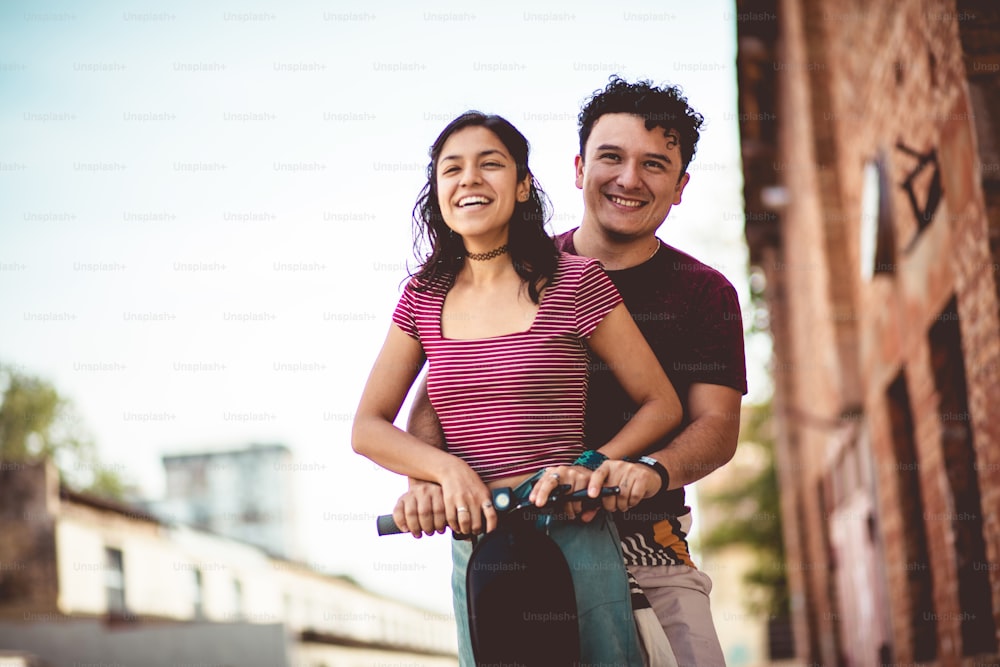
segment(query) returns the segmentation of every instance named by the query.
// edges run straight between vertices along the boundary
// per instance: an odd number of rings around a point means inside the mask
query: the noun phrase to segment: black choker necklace
[[[489,251],[482,253],[467,253],[467,257],[472,260],[479,261],[484,261],[492,259],[508,252],[508,245],[504,243],[504,245]]]

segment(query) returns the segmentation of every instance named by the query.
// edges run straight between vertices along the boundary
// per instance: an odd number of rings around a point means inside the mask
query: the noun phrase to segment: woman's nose
[[[460,181],[460,185],[474,185],[481,182],[481,175],[479,169],[474,167],[470,167],[463,170]]]

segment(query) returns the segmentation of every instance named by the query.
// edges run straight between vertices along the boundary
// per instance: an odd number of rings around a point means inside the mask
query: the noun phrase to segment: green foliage
[[[51,459],[59,471],[61,481],[71,487],[95,494],[120,500],[123,496],[124,485],[116,470],[100,464],[95,443],[84,433],[81,421],[68,400],[60,396],[54,386],[42,379],[24,374],[15,369],[0,365],[0,387],[3,393],[0,403],[0,460],[11,462],[28,462]]]
[[[762,455],[766,463],[757,474],[722,492],[702,495],[705,502],[721,506],[731,518],[701,537],[701,545],[707,551],[719,550],[728,546],[741,545],[751,548],[756,556],[755,566],[745,574],[744,581],[757,594],[748,598],[748,609],[754,613],[763,613],[773,617],[787,617],[790,611],[786,573],[779,490],[774,454],[774,441],[770,431],[771,407],[769,402],[752,410],[742,433],[740,447],[755,447]]]

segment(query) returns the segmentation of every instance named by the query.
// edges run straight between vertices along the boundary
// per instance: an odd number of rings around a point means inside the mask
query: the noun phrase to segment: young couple
[[[581,227],[552,239],[545,233],[546,197],[528,168],[528,141],[505,119],[469,111],[450,123],[431,146],[427,183],[414,210],[414,222],[432,250],[404,290],[357,410],[352,439],[355,450],[412,481],[393,514],[398,525],[418,536],[445,529],[474,534],[497,526],[489,489],[525,485],[539,507],[559,484],[596,495],[602,485],[621,486],[621,495],[604,499],[604,511],[582,513],[569,505],[549,530],[574,573],[583,663],[642,665],[644,658],[631,608],[652,607],[679,665],[724,665],[709,609],[710,579],[694,567],[685,542],[691,519],[682,488],[727,462],[735,452],[741,395],[746,391],[741,315],[735,290],[720,273],[658,240],[654,234],[683,193],[703,121],[676,88],[614,78],[588,100],[579,116],[580,153],[576,158],[576,185],[584,192],[585,210]],[[453,542],[455,608],[462,665],[472,664],[464,587],[470,544]],[[408,433],[392,424],[426,360],[430,367],[412,408]]]

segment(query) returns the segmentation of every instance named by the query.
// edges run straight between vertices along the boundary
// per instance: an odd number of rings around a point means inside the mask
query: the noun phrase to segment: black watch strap
[[[624,460],[628,462],[635,463],[647,466],[651,468],[660,476],[661,482],[661,487],[660,492],[665,491],[669,488],[670,480],[670,476],[668,471],[660,462],[653,458],[648,456],[640,456],[638,457],[626,457]]]

